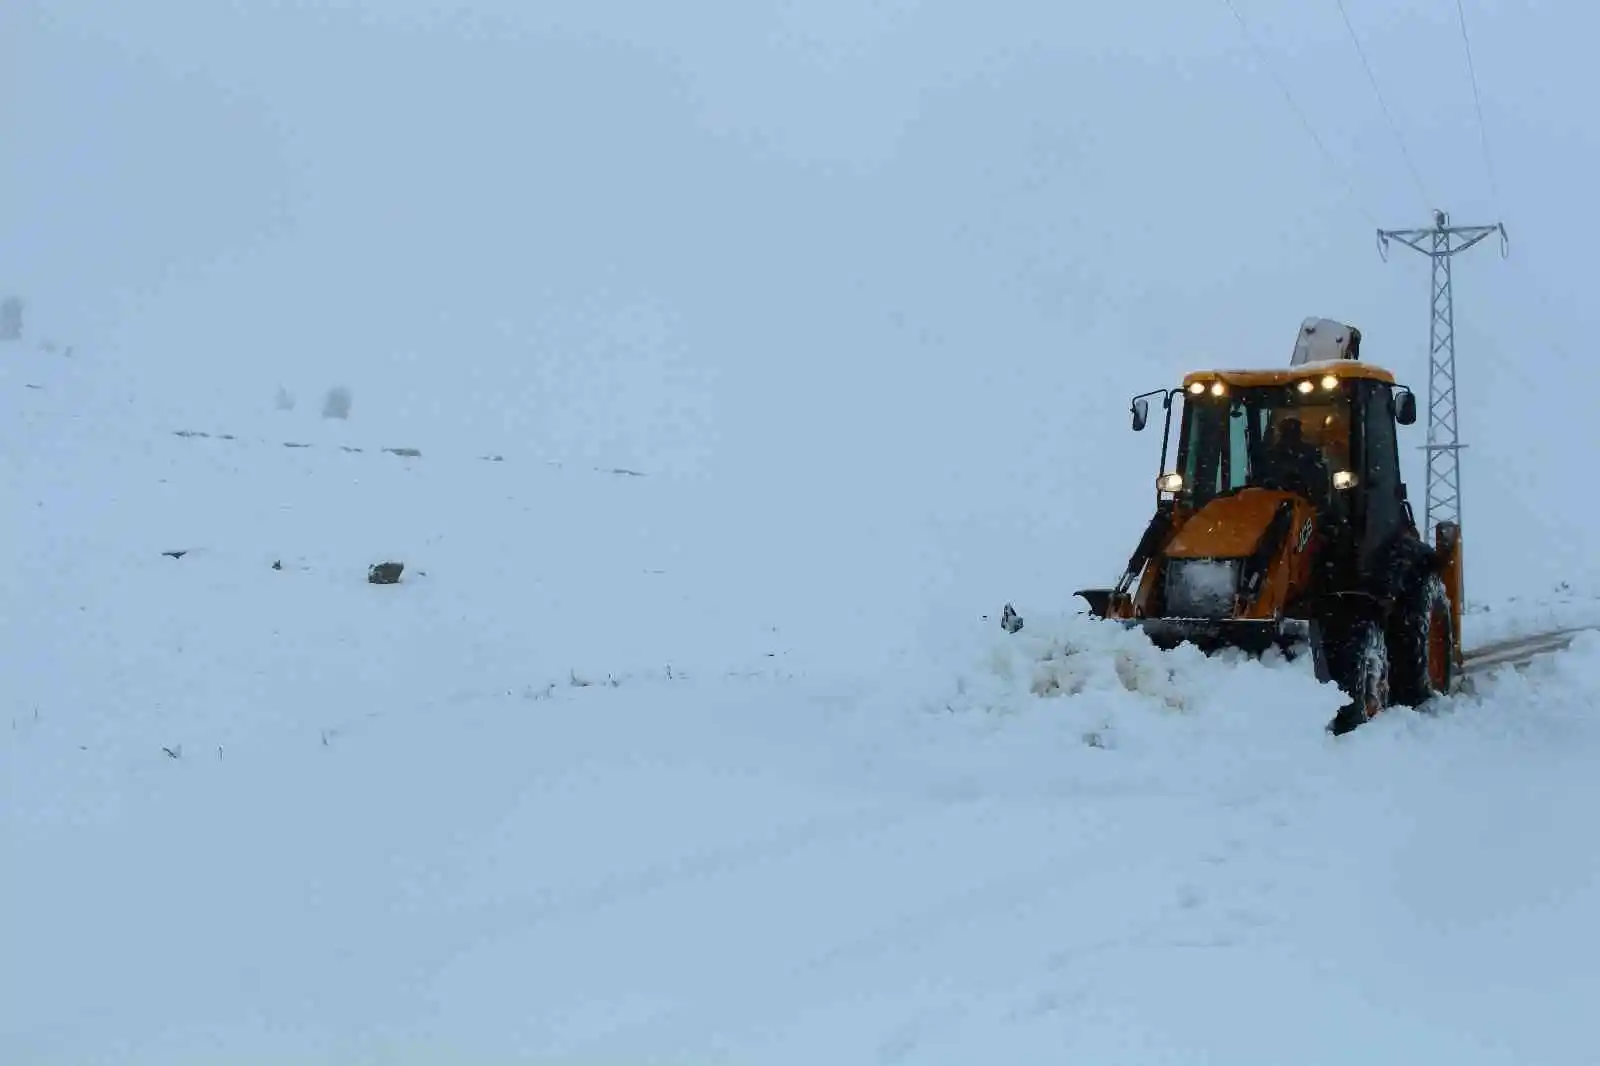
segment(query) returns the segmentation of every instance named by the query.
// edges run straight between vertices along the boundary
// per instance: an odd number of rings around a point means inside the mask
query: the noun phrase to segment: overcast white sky
[[[1435,204],[1461,222],[1506,221],[1512,258],[1487,243],[1458,262],[1457,298],[1470,507],[1568,489],[1587,462],[1549,432],[1589,414],[1587,248],[1594,239],[1596,10],[1585,4],[1466,0],[1496,185],[1488,180],[1453,0],[1345,0],[1421,179],[1417,188],[1332,0],[1233,0],[1333,158],[1320,154],[1222,0],[1128,0],[1120,4],[851,2],[317,2],[13,0],[0,10],[4,167],[0,199],[0,288],[25,292],[41,320],[242,404],[266,403],[279,380],[309,392],[336,378],[356,389],[358,414],[380,404],[438,418],[497,402],[496,432],[560,437],[565,446],[635,453],[686,470],[760,453],[766,461],[871,451],[885,468],[973,455],[1060,468],[1106,445],[1129,451],[1143,500],[1156,442],[1124,435],[1126,398],[1199,363],[1280,363],[1303,316],[1327,314],[1362,326],[1370,353],[1425,390],[1427,262],[1407,251],[1378,259],[1373,228],[1425,225]],[[1021,444],[1001,444],[997,420],[1010,417]]]

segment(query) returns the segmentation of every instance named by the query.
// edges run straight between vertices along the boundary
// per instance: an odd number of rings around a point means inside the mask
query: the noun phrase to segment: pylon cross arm
[[[1456,254],[1473,246],[1495,233],[1500,232],[1500,226],[1482,227],[1455,229],[1446,231],[1465,238],[1460,243],[1449,249],[1446,254]]]
[[[1381,247],[1389,239],[1397,240],[1424,254],[1433,255],[1432,250],[1423,243],[1425,239],[1431,238],[1434,231],[1428,230],[1399,230],[1391,231],[1379,230],[1378,234]]]

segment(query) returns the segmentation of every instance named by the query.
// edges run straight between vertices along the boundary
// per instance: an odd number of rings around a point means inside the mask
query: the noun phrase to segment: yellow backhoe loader
[[[1134,431],[1147,427],[1152,399],[1160,398],[1165,424],[1154,514],[1118,581],[1111,587],[1079,590],[1093,615],[1140,629],[1162,648],[1189,641],[1207,651],[1234,646],[1258,654],[1275,644],[1289,652],[1310,648],[1318,678],[1335,682],[1350,699],[1328,726],[1335,734],[1347,732],[1393,704],[1416,706],[1454,689],[1461,674],[1461,533],[1456,523],[1439,523],[1430,543],[1419,532],[1401,474],[1396,427],[1413,425],[1417,415],[1416,397],[1385,368],[1361,360],[1359,329],[1315,317],[1303,323],[1289,366],[1276,369],[1207,369],[1186,374],[1181,386],[1135,396],[1130,407]],[[1022,620],[1008,610],[1008,628],[1019,628]],[[1178,428],[1175,450],[1169,449],[1175,414]]]

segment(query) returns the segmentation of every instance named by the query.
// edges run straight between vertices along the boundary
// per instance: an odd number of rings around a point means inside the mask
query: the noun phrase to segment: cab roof
[[[1289,385],[1307,378],[1319,378],[1330,375],[1342,379],[1373,380],[1393,385],[1397,382],[1389,370],[1372,364],[1346,359],[1302,363],[1296,366],[1266,369],[1220,369],[1192,371],[1183,378],[1183,388],[1187,389],[1194,382],[1208,383],[1220,380],[1229,386],[1240,387]]]

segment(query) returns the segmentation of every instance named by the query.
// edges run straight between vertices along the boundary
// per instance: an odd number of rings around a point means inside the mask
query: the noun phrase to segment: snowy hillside
[[[1336,741],[1322,727],[1342,698],[1301,663],[1169,655],[1080,617],[1072,590],[1113,581],[1150,516],[1160,431],[1129,432],[1128,399],[1206,365],[1282,366],[1307,315],[1359,325],[1364,354],[1428,394],[1427,261],[1373,249],[1376,227],[1507,222],[1511,258],[1483,243],[1454,264],[1468,644],[1600,621],[1600,566],[1587,499],[1595,367],[1563,342],[1595,333],[1582,283],[1592,175],[1593,12],[1574,5],[997,4],[428,1],[140,4],[0,3],[0,296],[27,299],[22,335],[0,354],[0,1066],[472,1063],[1342,1063],[1592,1063],[1591,1005],[1600,997],[1600,856],[1587,844],[1600,795],[1600,636],[1498,673],[1424,713],[1396,711]],[[1425,424],[1402,432],[1402,467],[1420,503]],[[997,624],[1006,601],[1028,619],[1016,635]],[[397,584],[368,582],[381,563],[404,564]],[[350,409],[323,417],[325,395],[343,387]]]
[[[957,546],[942,526],[840,527],[765,484],[724,485],[441,447],[411,458],[382,450],[408,445],[308,410],[219,413],[205,425],[169,425],[113,366],[10,346],[0,367],[4,507],[12,517],[0,631],[7,681],[0,745],[0,1058],[9,1063],[396,1062],[1349,1062],[1558,1063],[1587,1061],[1586,1009],[1600,991],[1599,858],[1582,846],[1596,800],[1598,636],[1423,716],[1399,711],[1338,742],[1321,731],[1339,698],[1300,665],[1168,656],[1084,622],[1054,589],[1017,599],[1029,626],[1005,635],[986,601],[932,580]],[[387,559],[407,564],[399,585],[369,585],[366,568]],[[1519,615],[1585,612],[1579,598]],[[1517,619],[1517,605],[1497,604],[1482,619]]]

